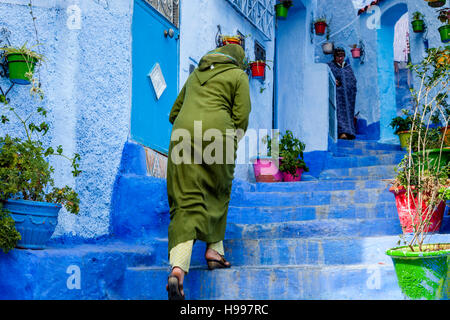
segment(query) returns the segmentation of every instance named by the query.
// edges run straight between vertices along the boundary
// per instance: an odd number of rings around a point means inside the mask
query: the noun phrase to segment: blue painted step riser
[[[332,157],[327,160],[326,167],[327,169],[340,168],[357,167],[361,167],[381,165],[397,165],[403,159],[403,155],[389,155],[363,157],[342,157],[344,158]]]
[[[300,192],[323,191],[337,191],[344,190],[367,189],[382,189],[387,187],[387,183],[384,181],[380,181],[376,180],[374,181],[308,181],[277,183],[256,183],[254,189],[255,191],[260,192]]]
[[[375,205],[350,205],[306,207],[229,207],[227,222],[232,223],[250,224],[259,223],[269,223],[291,221],[302,221],[318,219],[362,219],[385,218],[393,218],[398,216],[397,209],[395,203],[382,203]]]
[[[390,219],[351,220],[317,220],[297,222],[292,222],[268,224],[253,224],[255,225],[229,223],[227,227],[225,239],[266,239],[289,238],[326,237],[363,237],[393,235],[398,235],[402,233],[398,218]]]
[[[218,270],[192,269],[185,278],[184,287],[185,293],[188,300],[199,300],[203,299],[220,300],[245,300],[249,299],[256,300],[343,299],[403,299],[402,294],[398,286],[393,266],[368,265],[351,268],[333,267],[322,269],[317,268],[287,267],[263,268],[234,268],[226,270]],[[165,288],[167,277],[165,270],[153,269],[129,269],[125,276],[125,285],[123,289],[123,297],[130,299],[167,299]]]
[[[344,191],[340,191],[320,192],[322,191],[299,193],[267,193],[263,192],[257,193],[245,193],[239,201],[230,200],[230,206],[305,206],[337,204],[342,204],[344,203],[348,205],[362,203],[368,204],[384,202],[393,200],[393,195],[384,189],[364,189],[366,190]]]
[[[333,156],[338,157],[359,156],[369,156],[388,155],[399,154],[403,155],[406,153],[403,151],[381,150],[371,150],[363,149],[345,148],[341,147],[336,149],[336,150],[332,152]]]
[[[371,150],[383,150],[402,151],[400,145],[395,145],[379,143],[375,141],[371,141],[345,140],[338,140],[337,147],[338,148],[342,147],[345,148],[349,148]]]

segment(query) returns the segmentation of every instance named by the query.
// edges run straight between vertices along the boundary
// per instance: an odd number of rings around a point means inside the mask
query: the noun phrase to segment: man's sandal
[[[168,293],[168,300],[185,300],[185,296],[180,293],[183,289],[183,285],[179,284],[179,280],[178,277],[172,275],[168,277],[168,289],[167,287]]]

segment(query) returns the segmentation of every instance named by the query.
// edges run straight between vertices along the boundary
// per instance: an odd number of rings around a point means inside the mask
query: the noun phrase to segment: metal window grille
[[[178,28],[179,26],[179,0],[144,0],[149,4],[166,18]]]
[[[274,10],[275,0],[225,0],[230,3],[235,10],[236,10],[242,15],[265,36],[267,41],[272,39],[274,24]]]

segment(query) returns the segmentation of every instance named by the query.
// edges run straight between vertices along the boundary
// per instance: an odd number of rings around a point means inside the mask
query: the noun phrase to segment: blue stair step
[[[266,192],[301,192],[324,191],[354,190],[357,189],[379,189],[386,188],[389,184],[385,181],[380,180],[360,181],[336,181],[332,180],[320,181],[317,180],[313,181],[288,182],[276,183],[255,183],[249,191]]]
[[[285,222],[265,224],[245,224],[229,223],[225,235],[225,239],[266,239],[289,238],[326,237],[363,237],[393,235],[398,235],[402,233],[398,217],[389,219],[347,219],[296,221]]]
[[[376,150],[358,149],[347,147],[338,147],[334,152],[333,150],[332,154],[337,157],[354,156],[369,156],[384,155],[395,154],[404,155],[406,151],[392,150]]]
[[[398,151],[402,151],[402,150],[399,144],[390,144],[380,143],[376,141],[369,141],[349,140],[338,140],[337,145],[337,147],[351,148],[367,150],[385,150]]]
[[[323,205],[345,203],[349,205],[357,203],[373,203],[393,201],[392,194],[387,191],[387,189],[358,189],[354,190],[321,191],[301,192],[247,192],[243,193],[239,200],[231,199],[230,204],[232,206],[243,206],[247,207],[258,206],[288,206]]]
[[[358,156],[336,157],[330,157],[327,159],[326,166],[327,169],[341,168],[362,167],[381,165],[396,165],[401,162],[404,156],[402,153],[397,153],[393,154],[387,154],[367,156]]]
[[[209,271],[204,267],[191,269],[184,281],[184,289],[187,300],[290,300],[311,299],[315,300],[356,299],[403,299],[402,294],[398,286],[394,269],[392,263],[388,265],[372,264],[368,265],[332,266],[325,267],[321,266],[248,266]],[[167,293],[165,287],[167,280],[167,269],[154,267],[127,268],[122,295],[126,299],[167,299]]]
[[[152,246],[130,244],[119,241],[103,242],[99,240],[97,244],[63,245],[48,248],[44,250],[28,250],[14,249],[7,254],[0,253],[0,279],[0,299],[7,299],[62,300],[71,299],[75,300],[84,299],[102,300],[107,299],[122,299],[116,290],[127,268],[142,265],[151,265],[156,263],[154,250]],[[79,275],[80,282],[78,288],[76,275]]]
[[[351,168],[331,169],[325,170],[319,175],[319,180],[372,180],[389,179],[393,179],[396,175],[395,171],[396,165],[382,165],[378,166],[374,166],[360,167]]]
[[[290,221],[297,221],[329,219],[356,219],[393,218],[398,216],[397,209],[394,201],[389,202],[382,202],[374,204],[368,204],[364,203],[358,204],[349,204],[343,203],[335,205],[302,206],[286,207],[274,207],[270,206],[264,207],[260,206],[248,207],[236,207],[230,205],[227,218],[228,223],[250,224],[255,223],[272,223]]]

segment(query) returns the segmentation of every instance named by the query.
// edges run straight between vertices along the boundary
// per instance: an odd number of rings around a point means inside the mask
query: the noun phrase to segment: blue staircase
[[[316,177],[304,175],[304,181],[296,183],[253,184],[235,180],[229,209],[227,230],[225,240],[226,258],[233,264],[231,269],[208,271],[203,255],[207,246],[201,242],[195,243],[190,273],[185,278],[186,299],[256,299],[402,299],[391,260],[383,252],[396,245],[401,233],[394,197],[387,189],[388,181],[394,174],[393,169],[405,153],[398,147],[369,141],[339,141],[336,148],[327,156],[325,169]],[[14,250],[6,255],[0,253],[0,273],[9,277],[0,277],[0,299],[167,299],[165,288],[169,271],[167,248],[167,228],[169,221],[165,181],[147,176],[142,148],[135,144],[128,144],[124,150],[125,162],[117,179],[112,214],[112,234],[105,238],[79,242],[56,240],[45,250]],[[450,242],[450,223],[447,214],[440,234],[432,240]],[[73,266],[78,267],[82,276],[78,287],[71,271]]]
[[[394,197],[388,190],[388,179],[393,178],[395,165],[400,162],[404,153],[399,147],[370,141],[339,141],[336,150],[327,157],[326,168],[318,178],[305,177],[307,181],[295,183],[268,183],[241,185],[235,188],[230,205],[225,245],[227,258],[233,265],[232,269],[208,271],[203,257],[205,244],[195,244],[192,260],[192,267],[185,279],[185,290],[187,299],[403,299],[390,258],[385,255],[385,250],[396,245],[401,233]],[[155,252],[164,253],[156,261],[164,261],[165,265],[129,267],[125,275],[124,299],[165,299],[167,295],[163,285],[167,276],[167,241],[154,242]],[[437,241],[448,241],[450,237],[436,234]]]

